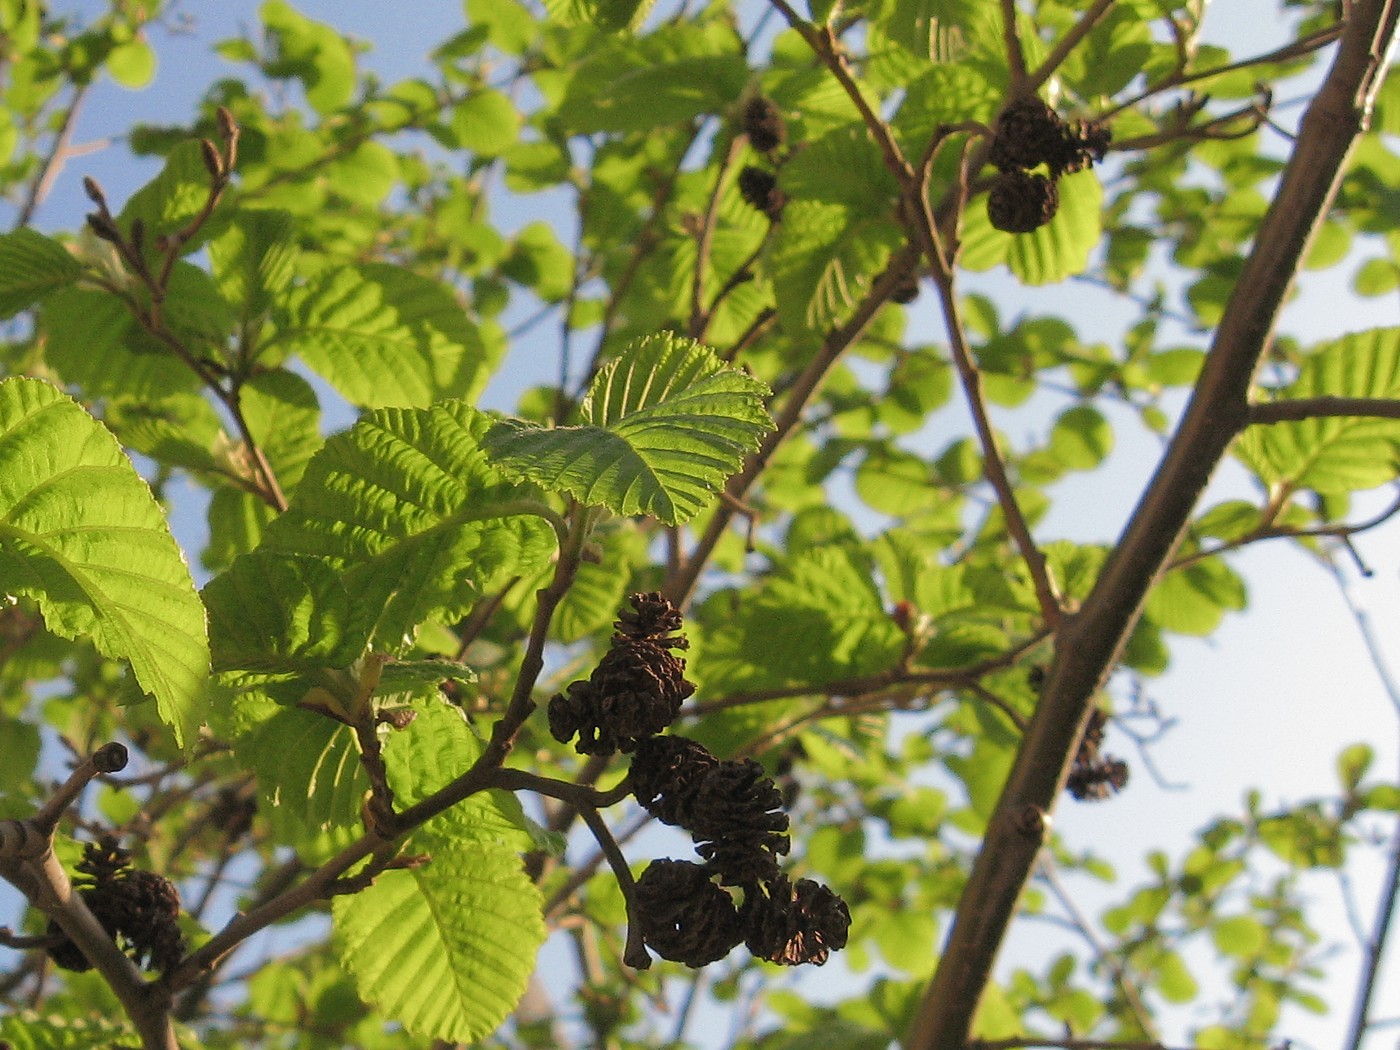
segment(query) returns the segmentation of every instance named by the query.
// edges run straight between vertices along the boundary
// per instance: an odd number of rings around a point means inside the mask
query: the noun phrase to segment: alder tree
[[[1350,1048],[1366,1034],[1400,868],[1400,787],[1373,773],[1367,744],[1342,752],[1333,796],[1223,809],[1180,858],[1154,853],[1147,884],[1120,882],[1098,847],[1053,830],[1057,807],[1132,806],[1142,771],[1131,697],[1171,665],[1174,638],[1207,636],[1248,602],[1234,553],[1267,540],[1342,572],[1365,531],[1390,519],[1400,451],[1400,327],[1354,328],[1345,309],[1325,342],[1299,340],[1275,322],[1307,272],[1342,267],[1360,298],[1400,288],[1400,90],[1383,82],[1398,6],[1389,0],[1258,4],[1279,44],[1232,54],[1209,37],[1204,0],[714,0],[473,0],[409,79],[380,78],[370,43],[277,0],[249,9],[246,35],[207,43],[208,91],[187,115],[162,110],[160,56],[201,12],[156,0],[79,5],[0,0],[0,181],[13,221],[0,247],[0,855],[14,916],[0,935],[0,1045],[13,1048],[788,1047],[1268,1047],[1287,1037],[1289,1010],[1351,1014]],[[1310,887],[1368,861],[1386,873],[1351,1002],[1322,998],[1334,934],[1316,928]],[[1116,442],[1157,443],[1161,457],[1130,514],[1089,540],[1055,534],[1046,515],[1071,473],[1091,488]],[[130,193],[104,187],[76,130],[108,80],[147,94],[151,120],[101,133],[156,174]],[[1011,925],[1043,918],[1070,927],[1073,949],[997,959]],[[1118,903],[1090,914],[1063,888],[1090,876]],[[87,214],[66,223],[45,206],[57,187],[82,188]],[[1223,501],[1205,491],[1226,458],[1250,481]],[[845,968],[840,993],[806,994],[821,964]],[[1130,323],[1068,308],[1086,288]],[[999,430],[1011,409],[1031,403],[1037,424]]]

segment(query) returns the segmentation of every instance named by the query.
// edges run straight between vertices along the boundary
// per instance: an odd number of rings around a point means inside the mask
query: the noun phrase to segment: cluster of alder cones
[[[633,904],[644,942],[661,957],[697,968],[718,960],[742,942],[758,958],[788,965],[825,962],[831,951],[845,947],[851,919],[846,903],[830,889],[808,878],[792,882],[778,866],[791,847],[781,791],[756,760],[719,760],[697,741],[664,733],[695,686],[684,678],[684,662],[671,652],[687,648],[680,613],[660,593],[633,594],[616,623],[611,648],[588,679],[575,682],[551,700],[548,712],[552,736],[587,755],[633,754],[629,778],[635,799],[659,821],[689,831],[702,862],[665,859],[651,863],[635,885]]]
[[[1037,96],[1027,96],[1008,103],[998,119],[987,159],[1000,171],[992,183],[987,204],[989,221],[996,229],[1012,233],[1029,233],[1051,221],[1059,207],[1058,178],[1089,167],[1105,157],[1111,138],[1108,127],[1093,121],[1066,121]],[[1048,174],[1035,170],[1043,167]]]

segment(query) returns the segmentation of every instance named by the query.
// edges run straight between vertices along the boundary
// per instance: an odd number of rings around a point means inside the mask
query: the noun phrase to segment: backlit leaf
[[[36,379],[11,378],[0,382],[0,579],[6,592],[35,598],[49,630],[64,637],[90,639],[105,656],[127,660],[141,689],[154,695],[159,713],[180,745],[191,741],[204,717],[202,708],[209,658],[205,614],[183,557],[151,492],[110,433],[57,388]]]

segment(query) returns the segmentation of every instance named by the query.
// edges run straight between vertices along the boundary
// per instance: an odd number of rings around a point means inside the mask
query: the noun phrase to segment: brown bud
[[[128,762],[128,750],[124,745],[118,742],[110,742],[97,749],[92,756],[93,766],[101,773],[115,773],[125,768]]]
[[[237,137],[239,130],[236,120],[230,110],[223,106],[219,106],[216,111],[216,117],[220,135],[227,141]]]
[[[92,202],[100,207],[105,208],[106,204],[105,199],[105,195],[100,185],[95,179],[90,176],[84,176],[82,182],[84,191],[87,196]]]
[[[210,139],[200,139],[200,147],[203,163],[210,176],[215,180],[221,180],[226,176],[223,159],[220,155],[216,146]]]

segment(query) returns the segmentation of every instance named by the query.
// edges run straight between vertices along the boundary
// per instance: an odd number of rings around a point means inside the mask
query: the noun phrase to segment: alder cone
[[[781,214],[785,201],[785,196],[777,184],[776,176],[762,169],[750,166],[742,169],[738,177],[738,185],[742,198],[752,207],[766,215],[773,221],[777,221]]]
[[[743,128],[749,139],[751,145],[755,150],[767,153],[778,149],[785,143],[787,135],[786,124],[777,106],[770,100],[762,96],[755,96],[746,105],[743,114]]]
[[[658,860],[650,864],[636,883],[634,892],[643,941],[663,958],[697,968],[721,959],[744,939],[738,912],[729,893],[714,884],[701,866],[686,861]]]
[[[994,180],[987,202],[988,218],[995,229],[1010,233],[1029,233],[1047,224],[1055,215],[1059,206],[1059,194],[1055,183],[1043,176],[1014,169],[1000,173]]]

